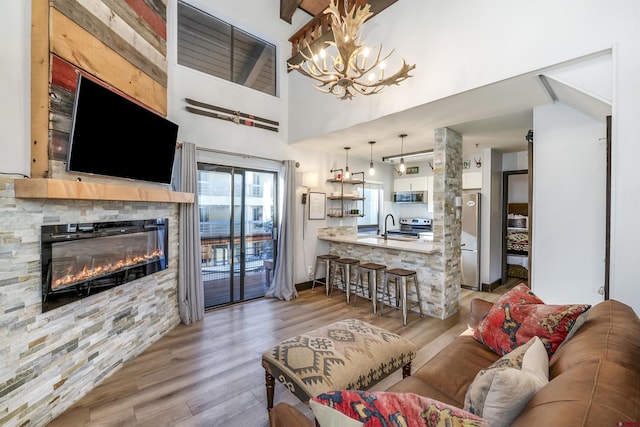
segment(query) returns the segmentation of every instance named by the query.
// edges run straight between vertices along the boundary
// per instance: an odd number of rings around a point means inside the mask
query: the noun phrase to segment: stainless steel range
[[[422,218],[402,218],[399,220],[400,226],[399,231],[389,231],[388,234],[391,235],[403,236],[408,237],[412,236],[418,238],[419,233],[428,232],[432,232],[432,219]]]

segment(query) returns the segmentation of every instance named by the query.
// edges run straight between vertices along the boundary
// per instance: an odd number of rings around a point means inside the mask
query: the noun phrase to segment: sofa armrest
[[[299,427],[315,427],[315,423],[294,407],[284,402],[280,402],[273,407],[269,413],[270,427],[290,427],[294,426]]]
[[[473,329],[475,329],[482,318],[491,308],[493,306],[493,302],[478,298],[471,299],[470,308],[470,312],[468,326]]]

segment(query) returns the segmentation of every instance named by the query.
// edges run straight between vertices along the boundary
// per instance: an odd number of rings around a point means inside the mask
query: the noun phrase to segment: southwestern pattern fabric
[[[410,341],[398,335],[356,319],[346,319],[283,341],[262,354],[262,364],[273,376],[304,402],[321,393],[337,389],[366,389],[412,361],[416,354],[416,346]]]
[[[494,304],[493,308],[501,308],[508,304],[512,305],[517,304],[545,304],[542,300],[534,294],[528,286],[523,283],[520,283],[501,296]]]
[[[311,407],[321,427],[329,425],[351,425],[348,421],[340,422],[341,418],[347,417],[358,422],[367,427],[407,427],[416,426],[439,427],[488,426],[482,418],[445,403],[412,393],[374,392],[342,390],[322,394],[310,400]],[[318,411],[316,405],[323,405],[332,408],[335,412]]]
[[[517,347],[526,343],[533,337],[538,336],[544,345],[550,357],[566,338],[577,319],[592,306],[581,304],[567,305],[523,304],[507,303],[501,307],[494,306],[481,321],[474,332],[474,338],[481,342],[501,356],[510,352]]]

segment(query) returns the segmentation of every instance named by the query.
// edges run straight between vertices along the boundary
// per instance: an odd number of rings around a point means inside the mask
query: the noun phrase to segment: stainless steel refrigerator
[[[480,276],[479,272],[480,262],[480,193],[462,194],[461,220],[462,224],[462,230],[461,241],[462,245],[461,252],[461,267],[462,277],[461,282],[462,286],[476,290],[480,290]]]

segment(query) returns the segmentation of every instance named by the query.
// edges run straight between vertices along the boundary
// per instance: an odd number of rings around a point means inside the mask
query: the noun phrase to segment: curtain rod
[[[246,154],[244,154],[227,151],[215,149],[207,148],[196,146],[196,150],[214,153],[227,155],[241,157],[247,159],[257,159],[276,162],[280,163],[284,163],[284,160],[280,160],[264,157]],[[182,143],[180,142],[176,144],[178,148],[182,148]]]

